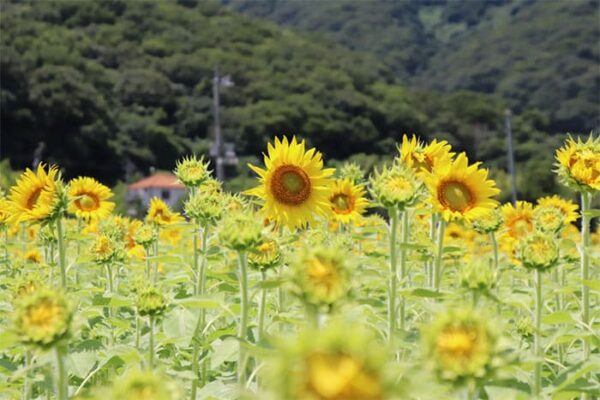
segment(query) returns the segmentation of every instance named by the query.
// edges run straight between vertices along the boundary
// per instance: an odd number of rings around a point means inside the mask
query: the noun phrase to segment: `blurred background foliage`
[[[1,119],[2,131],[0,158],[9,160],[13,170],[30,166],[36,152],[43,160],[60,164],[67,178],[80,174],[91,175],[111,185],[146,175],[150,167],[170,170],[182,154],[207,154],[212,136],[212,81],[216,64],[224,75],[229,75],[236,85],[221,89],[223,129],[226,141],[234,142],[241,162],[228,170],[228,187],[235,190],[247,187],[252,176],[244,162],[256,162],[272,136],[293,133],[319,148],[333,165],[349,158],[367,169],[392,156],[403,133],[448,140],[458,151],[466,151],[471,159],[483,160],[507,190],[504,112],[507,106],[514,110],[513,125],[519,196],[530,199],[559,190],[552,171],[553,151],[564,140],[564,131],[588,131],[598,125],[599,86],[598,1],[543,2],[539,1],[416,1],[412,2],[354,1],[174,1],[1,1],[0,6]],[[504,201],[510,192],[503,190]]]

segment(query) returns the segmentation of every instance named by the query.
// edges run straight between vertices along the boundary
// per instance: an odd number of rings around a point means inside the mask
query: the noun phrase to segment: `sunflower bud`
[[[188,158],[187,157],[177,162],[175,171],[174,172],[181,183],[188,187],[199,187],[203,182],[209,178],[210,172],[208,168],[208,162],[204,163],[203,157],[197,159],[195,155]]]
[[[554,207],[550,206],[537,206],[534,210],[533,216],[535,229],[543,233],[552,234],[558,234],[564,227],[564,217],[560,210]]]
[[[46,348],[53,345],[68,335],[72,316],[72,308],[62,293],[53,291],[48,289],[40,289],[29,295],[24,296],[17,306],[15,322],[15,329],[22,342],[24,343]]]
[[[482,215],[472,222],[473,227],[478,233],[485,234],[495,232],[499,230],[503,223],[503,218],[502,214],[499,209],[487,209]]]
[[[184,207],[185,213],[188,217],[203,226],[213,225],[220,219],[223,212],[224,206],[223,198],[220,193],[212,191],[198,191],[187,200]]]
[[[134,239],[135,243],[140,245],[147,249],[157,240],[157,235],[156,231],[153,226],[146,224],[141,225],[136,231],[134,235]]]
[[[398,164],[394,164],[391,168],[386,167],[380,172],[377,170],[370,180],[371,186],[371,192],[375,199],[385,208],[397,208],[401,210],[414,205],[419,201],[423,193],[423,184],[417,180],[413,173],[408,169]]]
[[[555,265],[558,260],[559,254],[558,245],[553,237],[540,233],[535,233],[522,240],[519,245],[519,258],[525,267],[534,269],[545,270]]]
[[[441,380],[461,384],[474,379],[483,378],[491,373],[496,363],[495,359],[497,355],[497,339],[489,323],[476,311],[468,309],[453,309],[439,315],[423,336],[428,355],[433,369]]]
[[[497,273],[488,263],[480,262],[474,262],[465,265],[459,272],[459,281],[462,287],[472,290],[483,290],[483,291],[491,289],[496,286],[497,278]]]
[[[293,281],[296,287],[296,293],[306,302],[311,305],[318,307],[331,305],[339,301],[348,294],[350,287],[350,271],[349,262],[346,256],[342,250],[338,248],[334,248],[314,247],[316,248],[305,249],[293,264]]]
[[[220,224],[218,236],[222,243],[227,247],[236,251],[246,251],[252,249],[260,243],[262,236],[262,225],[256,217],[249,212],[238,211],[230,214],[223,219]]]
[[[106,235],[99,235],[96,239],[92,245],[91,250],[92,255],[95,261],[100,264],[106,264],[123,258],[123,252],[113,238]]]
[[[523,338],[524,339],[529,339],[533,338],[534,330],[534,328],[532,322],[530,318],[520,318],[516,323],[515,329],[516,329],[517,334]]]
[[[281,262],[281,253],[279,245],[273,238],[264,238],[248,255],[248,262],[251,267],[261,270],[267,270],[275,267]]]
[[[354,184],[360,184],[364,181],[365,173],[359,165],[351,162],[347,162],[341,167],[339,171],[339,175],[341,179],[348,179]]]
[[[167,303],[165,298],[161,291],[160,291],[154,287],[147,287],[143,289],[138,291],[138,295],[136,305],[139,314],[142,316],[148,315],[153,317],[162,315],[167,307]]]
[[[111,400],[176,400],[184,398],[182,392],[174,383],[164,376],[152,372],[130,371],[125,377],[118,380],[113,386],[112,391]]]
[[[377,400],[392,398],[399,387],[393,383],[393,367],[388,358],[389,353],[384,345],[377,341],[372,334],[360,325],[334,322],[321,331],[307,330],[292,340],[281,340],[278,344],[277,359],[267,365],[267,375],[265,381],[273,393],[273,398],[290,400],[343,399]]]

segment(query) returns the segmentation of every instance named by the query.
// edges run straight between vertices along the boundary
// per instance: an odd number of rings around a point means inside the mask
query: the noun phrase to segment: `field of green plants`
[[[585,137],[568,137],[555,154],[557,175],[572,192],[572,199],[550,196],[530,202],[499,204],[494,198],[500,193],[484,166],[454,152],[446,141],[424,142],[404,136],[394,160],[368,176],[354,163],[335,170],[326,167],[321,154],[295,138],[275,137],[265,150],[263,164],[247,166],[257,174],[256,186],[238,195],[224,191],[202,158],[187,157],[174,164],[174,173],[189,191],[181,214],[156,197],[151,200],[144,221],[115,214],[112,190],[88,176],[64,182],[58,166],[42,164],[24,172],[6,194],[0,193],[0,306],[0,399],[157,399],[377,400],[390,399],[592,399],[600,396],[600,277],[600,234],[594,200],[600,188],[600,136]]]

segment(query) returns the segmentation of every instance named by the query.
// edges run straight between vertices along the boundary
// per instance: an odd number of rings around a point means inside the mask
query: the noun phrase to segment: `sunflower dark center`
[[[461,212],[471,208],[474,202],[474,197],[469,187],[462,182],[454,181],[447,181],[441,185],[438,191],[438,199],[445,207],[450,209],[453,211],[457,211]]]
[[[346,194],[338,193],[331,198],[331,202],[333,206],[334,211],[337,213],[348,213],[352,211],[353,207],[353,199]]]
[[[99,201],[98,197],[93,194],[84,193],[80,195],[80,197],[76,200],[76,204],[81,210],[86,211],[91,211],[96,210],[99,206]]]
[[[36,204],[40,196],[42,191],[42,187],[38,187],[32,192],[27,201],[27,209],[31,210]]]
[[[306,201],[310,195],[311,191],[311,185],[309,177],[304,170],[296,166],[289,165],[285,165],[279,167],[274,171],[270,186],[272,194],[279,202],[290,205],[299,205]]]

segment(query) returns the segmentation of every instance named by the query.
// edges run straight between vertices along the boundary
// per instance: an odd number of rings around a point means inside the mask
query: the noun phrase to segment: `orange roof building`
[[[134,183],[128,185],[127,202],[131,204],[140,202],[142,206],[147,207],[153,197],[159,197],[171,207],[175,206],[178,202],[186,193],[186,189],[184,185],[180,183],[175,175],[165,172],[158,172],[152,175]]]

